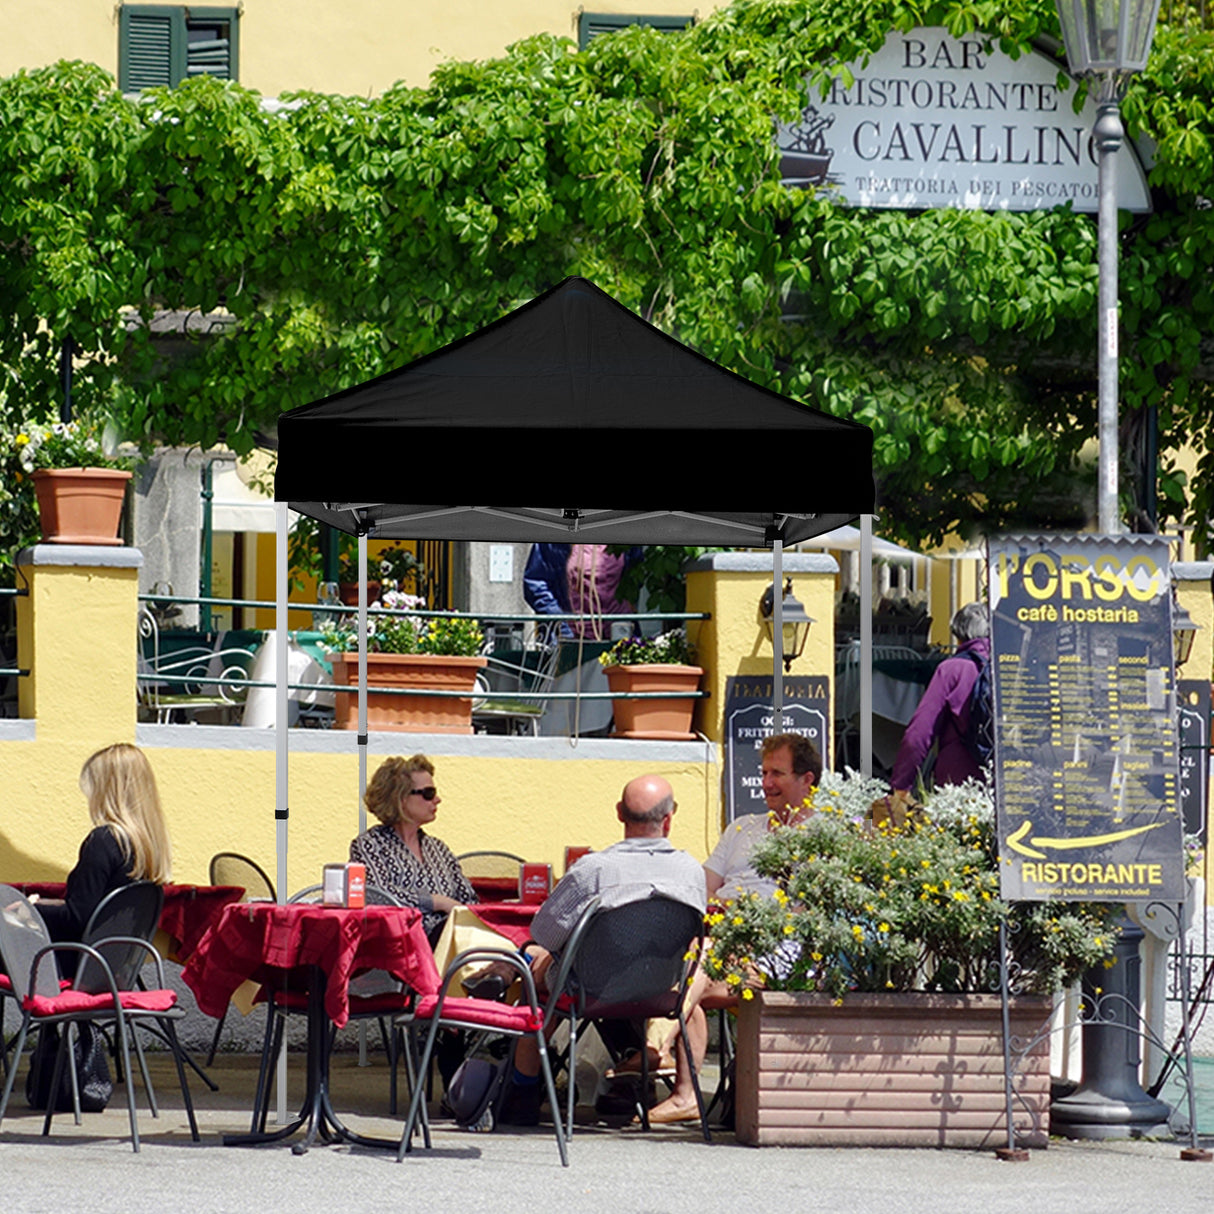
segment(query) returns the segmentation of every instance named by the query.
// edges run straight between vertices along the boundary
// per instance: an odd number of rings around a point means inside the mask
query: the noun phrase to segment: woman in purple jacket
[[[921,768],[931,749],[933,742],[937,743],[937,755],[929,784],[961,784],[969,777],[981,777],[981,766],[967,742],[972,691],[979,675],[979,664],[966,654],[972,653],[986,661],[990,660],[989,613],[985,604],[975,601],[961,608],[951,621],[951,630],[959,645],[957,654],[944,660],[935,671],[924,695],[906,728],[893,768],[891,783],[895,790],[913,790]]]

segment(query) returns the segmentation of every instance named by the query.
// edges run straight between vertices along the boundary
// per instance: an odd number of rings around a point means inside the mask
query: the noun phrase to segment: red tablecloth
[[[174,944],[172,957],[185,962],[196,949],[202,938],[219,919],[223,910],[227,905],[240,902],[246,892],[242,887],[226,886],[202,886],[169,884],[164,887],[164,900],[159,927],[170,936]]]
[[[326,975],[325,1012],[337,1027],[345,1026],[349,1017],[348,984],[351,977],[366,969],[384,969],[421,994],[435,993],[441,980],[417,910],[373,905],[361,910],[343,910],[308,904],[247,903],[225,907],[216,925],[204,936],[183,970],[183,978],[195,995],[201,1011],[216,1018],[222,1015],[233,992],[245,981],[274,982],[285,972],[304,966],[318,966]]]
[[[159,925],[172,941],[171,957],[184,961],[195,950],[200,940],[219,918],[224,906],[240,901],[245,892],[243,888],[228,886],[203,886],[170,883],[164,886],[164,902]],[[11,882],[13,886],[26,895],[35,894],[48,899],[63,899],[66,887],[64,882]]]
[[[539,904],[514,902],[481,902],[468,907],[484,924],[509,939],[515,944],[521,946],[529,940],[532,920],[539,908]]]

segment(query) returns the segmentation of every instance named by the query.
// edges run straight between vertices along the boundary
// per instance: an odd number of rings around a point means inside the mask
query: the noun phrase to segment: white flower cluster
[[[815,798],[816,804],[827,805],[844,814],[848,819],[857,820],[868,816],[873,801],[888,795],[890,790],[888,785],[880,779],[865,776],[849,767],[845,767],[844,772],[823,771]]]
[[[932,821],[953,829],[964,827],[973,819],[980,826],[993,826],[995,813],[993,796],[989,787],[982,781],[971,778],[959,785],[940,785],[927,798],[927,811]]]

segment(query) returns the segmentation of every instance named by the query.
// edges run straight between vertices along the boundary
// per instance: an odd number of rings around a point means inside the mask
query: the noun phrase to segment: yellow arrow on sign
[[[1034,847],[1027,846],[1024,841],[1032,829],[1031,820],[1026,820],[1007,840],[1008,846],[1021,854],[1037,859],[1046,858],[1046,853],[1034,849],[1039,848],[1049,848],[1053,850],[1071,850],[1105,845],[1119,842],[1162,826],[1161,822],[1095,836],[1072,838],[1062,838],[1034,836],[1030,840]]]

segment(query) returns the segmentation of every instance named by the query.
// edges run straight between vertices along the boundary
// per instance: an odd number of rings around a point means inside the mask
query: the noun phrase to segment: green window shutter
[[[157,85],[170,86],[180,79],[180,65],[175,62],[174,53],[183,40],[184,24],[181,10],[143,6],[124,6],[120,11],[119,86],[123,92],[134,92]]]
[[[188,7],[148,5],[124,5],[120,10],[119,33],[119,86],[125,93],[155,86],[172,86],[191,76],[210,75],[233,80],[238,79],[238,11],[234,8]]]
[[[650,16],[638,14],[611,14],[582,12],[579,16],[579,48],[584,49],[593,38],[605,33],[615,32],[630,25],[646,25],[664,32],[679,32],[694,23],[693,16]]]

